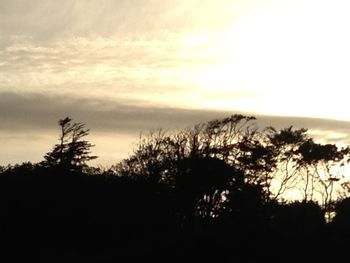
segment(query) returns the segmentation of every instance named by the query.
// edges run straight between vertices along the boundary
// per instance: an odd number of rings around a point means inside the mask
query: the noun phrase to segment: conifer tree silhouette
[[[49,152],[44,156],[45,160],[44,162],[45,166],[50,167],[58,168],[67,172],[78,172],[82,170],[87,167],[87,162],[98,157],[91,155],[90,148],[94,146],[94,145],[84,139],[89,133],[89,129],[85,129],[85,124],[79,123],[72,123],[72,119],[68,117],[64,118],[65,119],[60,119],[58,123],[60,127],[61,132],[59,138],[59,143],[55,145],[51,152]]]

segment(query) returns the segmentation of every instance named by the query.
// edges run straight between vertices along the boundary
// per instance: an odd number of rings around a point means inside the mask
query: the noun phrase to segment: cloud
[[[21,131],[25,128],[34,129],[50,129],[55,126],[58,119],[67,116],[73,117],[76,121],[89,123],[88,126],[98,131],[137,133],[141,131],[159,128],[174,128],[181,127],[214,118],[223,114],[209,111],[179,109],[158,107],[153,105],[149,105],[142,101],[118,101],[66,96],[61,95],[57,96],[47,95],[35,93],[12,93],[8,92],[0,94],[0,110],[3,114],[0,117],[0,121],[2,124],[2,130],[13,131],[11,132]]]
[[[213,63],[209,58],[205,59],[195,52],[191,52],[196,47],[183,47],[181,34],[161,33],[147,39],[120,38],[122,39],[100,38],[93,39],[78,37],[72,38],[50,45],[36,45],[26,38],[18,38],[16,42],[0,51],[0,90],[5,91],[32,92],[69,93],[73,95],[86,94],[99,97],[132,98],[142,97],[151,101],[163,101],[174,106],[180,103],[189,102],[196,88],[196,83],[191,82],[190,78],[196,71],[196,67],[202,63]]]
[[[257,115],[258,121],[262,127],[269,126],[279,129],[291,126],[295,128],[306,128],[311,137],[312,137],[323,143],[333,143],[350,144],[350,122],[327,119],[317,118],[296,117],[284,116],[275,116]]]
[[[30,36],[35,43],[47,43],[64,38],[70,38],[74,36],[85,37],[101,37],[133,35],[147,35],[151,33],[162,31],[173,31],[197,29],[208,29],[208,27],[220,27],[232,20],[232,2],[225,0],[218,1],[180,0],[176,1],[168,0],[117,0],[93,0],[89,1],[69,0],[48,0],[44,1],[36,0],[27,1],[15,0],[1,0],[0,5],[0,35],[21,35]]]
[[[71,116],[77,121],[87,123],[87,125],[97,131],[106,132],[114,132],[137,133],[158,128],[172,129],[184,127],[218,118],[225,117],[238,112],[183,109],[179,108],[165,107],[155,105],[139,100],[127,100],[123,101],[110,99],[100,99],[85,97],[78,97],[59,95],[55,96],[51,95],[35,93],[15,93],[7,92],[0,94],[0,119],[2,130],[15,132],[16,130],[21,131],[24,129],[51,129],[55,127],[57,119],[67,116]],[[278,128],[288,127],[292,125],[297,128],[305,128],[316,131],[331,131],[346,134],[350,131],[350,122],[311,118],[291,117],[256,115],[259,127],[272,126]]]
[[[97,145],[93,149],[93,153],[100,157],[93,164],[105,164],[109,165],[118,162],[132,152],[133,144],[138,141],[138,137],[141,132],[145,133],[158,128],[169,130],[191,126],[197,122],[215,118],[221,113],[206,111],[158,107],[142,101],[120,100],[73,97],[69,95],[52,95],[36,93],[25,93],[3,92],[0,96],[0,145],[0,164],[17,163],[28,161],[36,162],[42,160],[42,156],[57,142],[59,132],[57,122],[61,118],[68,116],[72,117],[73,121],[85,123],[90,130],[89,140]]]
[[[232,112],[201,110],[195,110],[157,106],[140,100],[127,100],[99,99],[88,97],[76,97],[69,95],[58,95],[34,93],[25,93],[3,92],[0,96],[0,142],[2,146],[0,150],[0,164],[19,163],[27,160],[36,162],[42,160],[42,156],[57,142],[59,132],[57,122],[61,118],[69,116],[76,122],[85,123],[90,130],[89,140],[97,145],[93,149],[93,154],[100,156],[93,164],[100,164],[109,165],[117,162],[131,154],[134,145],[137,141],[140,133],[146,134],[150,131],[160,128],[170,131],[192,126],[198,123],[228,116],[239,112]],[[324,143],[333,143],[350,144],[350,122],[321,119],[293,117],[267,116],[256,115],[258,127],[273,126],[278,129],[292,125],[296,128],[309,128],[311,136]]]

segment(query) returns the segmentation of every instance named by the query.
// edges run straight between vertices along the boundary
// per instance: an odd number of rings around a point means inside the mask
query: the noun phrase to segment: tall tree
[[[87,162],[98,157],[91,155],[90,148],[94,146],[94,145],[84,139],[89,133],[89,129],[85,129],[85,124],[79,123],[72,123],[72,119],[68,117],[65,118],[58,121],[60,128],[59,143],[55,145],[53,149],[44,156],[45,159],[44,164],[45,166],[57,168],[66,172],[72,172],[81,171],[87,167]]]

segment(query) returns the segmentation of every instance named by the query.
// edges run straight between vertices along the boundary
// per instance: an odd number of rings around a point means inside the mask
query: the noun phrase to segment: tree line
[[[235,115],[199,124],[191,128],[169,132],[161,130],[154,131],[141,138],[132,155],[117,164],[105,169],[89,166],[88,161],[98,158],[91,153],[93,144],[86,140],[89,132],[82,123],[74,123],[69,117],[59,120],[60,133],[58,142],[39,163],[25,163],[0,167],[0,246],[4,256],[27,258],[32,257],[42,261],[82,260],[94,262],[113,262],[123,256],[131,258],[162,258],[163,254],[178,259],[186,259],[189,255],[199,260],[210,258],[235,260],[242,259],[248,262],[259,262],[281,253],[288,253],[289,257],[297,259],[305,254],[316,260],[330,260],[340,255],[350,237],[350,184],[346,172],[350,158],[350,148],[318,143],[308,135],[307,129],[258,127],[254,116]]]

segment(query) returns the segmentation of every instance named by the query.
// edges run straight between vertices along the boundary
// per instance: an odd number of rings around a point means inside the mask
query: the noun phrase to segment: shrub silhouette
[[[243,260],[249,262],[256,262],[268,259],[280,252],[287,253],[292,251],[297,259],[304,253],[317,258],[313,251],[320,249],[327,251],[321,259],[331,259],[338,247],[344,247],[343,242],[350,240],[349,213],[349,199],[341,199],[334,207],[329,184],[333,187],[340,183],[331,171],[322,178],[316,176],[320,165],[342,165],[348,157],[348,148],[339,149],[333,145],[316,144],[306,133],[305,129],[296,130],[290,127],[278,131],[270,127],[259,131],[252,123],[256,118],[240,115],[234,115],[223,119],[212,121],[171,134],[160,131],[142,139],[134,153],[128,158],[106,170],[87,166],[88,162],[96,157],[89,152],[93,145],[84,139],[90,131],[81,123],[73,123],[69,117],[59,120],[61,131],[58,144],[44,157],[44,161],[36,164],[26,163],[0,168],[0,257],[11,256],[19,260],[34,258],[38,261],[67,261],[114,262],[124,255],[131,259],[164,258],[162,254],[179,260],[193,255],[200,261],[212,257],[218,260]],[[298,187],[306,195],[299,202],[293,202],[283,199],[283,194],[293,187]],[[318,203],[314,200],[317,191],[328,195],[327,203]],[[325,221],[324,214],[336,212],[333,222]]]

